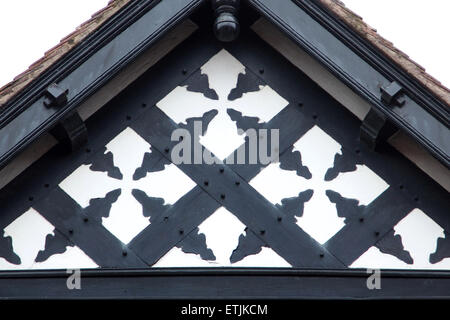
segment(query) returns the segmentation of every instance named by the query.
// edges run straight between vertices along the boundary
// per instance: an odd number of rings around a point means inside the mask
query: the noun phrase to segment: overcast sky
[[[17,75],[24,71],[29,65],[43,56],[44,52],[51,48],[80,24],[89,18],[93,13],[107,5],[108,0],[1,0],[0,5],[0,87],[10,81]],[[361,16],[384,37],[391,41],[414,60],[426,68],[428,72],[450,88],[450,20],[448,16],[450,9],[450,0],[343,0],[347,6]]]
[[[0,87],[9,82],[17,75],[24,71],[34,62],[42,57],[46,51],[58,44],[60,40],[73,31],[82,23],[89,19],[91,15],[107,5],[108,0],[0,0]]]
[[[439,80],[450,89],[450,0],[342,0],[348,7],[359,15],[380,34],[409,56],[427,70],[427,72]]]

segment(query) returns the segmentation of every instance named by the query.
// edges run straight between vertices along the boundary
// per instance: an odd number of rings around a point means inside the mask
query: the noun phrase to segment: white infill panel
[[[173,204],[186,193],[195,187],[195,183],[173,164],[165,166],[164,170],[157,172],[151,172],[139,180],[134,180],[133,175],[136,169],[142,165],[145,153],[151,153],[150,145],[132,129],[126,128],[106,145],[106,152],[112,152],[114,165],[119,169],[123,177],[121,180],[109,177],[106,172],[96,172],[91,170],[89,166],[83,165],[66,178],[60,185],[64,191],[84,208],[88,206],[91,199],[104,197],[107,193],[120,188],[121,193],[117,201],[113,203],[108,217],[103,219],[103,225],[123,243],[128,243],[150,223],[148,218],[143,216],[142,206],[135,198],[131,192],[135,189],[143,191],[150,197],[163,198],[166,204]]]
[[[218,113],[210,123],[206,134],[200,138],[200,143],[221,159],[224,159],[244,143],[244,137],[238,134],[238,129],[227,113],[227,109],[232,109],[242,112],[243,116],[257,117],[262,121],[267,122],[287,106],[288,102],[268,86],[260,86],[260,91],[244,93],[242,97],[233,101],[228,101],[228,96],[237,84],[239,74],[245,74],[245,67],[227,51],[223,49],[209,60],[201,69],[202,74],[207,75],[210,88],[216,92],[219,98],[218,100],[207,99],[202,93],[191,92],[185,87],[177,87],[156,105],[176,123],[185,123],[188,118],[201,117],[204,113],[216,109]]]
[[[21,261],[20,265],[15,265],[10,263],[3,258],[0,258],[0,270],[15,270],[38,269],[65,269],[88,268],[94,268],[98,267],[84,252],[77,247],[67,247],[64,253],[52,255],[45,261],[38,263],[34,261],[40,251],[45,249],[46,237],[54,234],[54,226],[51,224],[34,209],[31,208],[20,216],[4,229],[5,235],[12,238],[13,251],[18,255]]]
[[[171,250],[152,267],[292,267],[288,263],[270,248],[262,248],[261,252],[255,255],[251,255],[236,263],[231,264],[230,259],[233,252],[238,246],[240,234],[245,234],[245,226],[236,217],[223,207],[221,207],[211,216],[207,219],[199,226],[200,232],[206,236],[206,243],[208,248],[212,250],[216,259],[212,261],[204,261],[199,255],[190,253],[184,253],[181,249],[176,247]]]
[[[413,264],[408,264],[391,255],[383,253],[376,247],[372,247],[354,262],[350,267],[355,268],[388,269],[433,269],[450,270],[450,258],[446,258],[439,262],[434,264],[430,263],[430,255],[436,252],[438,238],[444,238],[444,229],[442,228],[420,209],[414,209],[394,227],[395,234],[401,236],[403,246],[404,250],[408,251],[413,260]]]
[[[335,204],[331,202],[326,194],[327,189],[338,192],[344,197],[358,200],[360,205],[368,205],[389,187],[383,180],[367,167],[359,164],[356,171],[339,174],[333,181],[325,181],[325,175],[328,169],[333,167],[335,156],[341,153],[341,145],[319,128],[315,126],[294,144],[294,151],[299,151],[302,158],[302,164],[307,166],[312,175],[310,180],[297,175],[295,171],[286,171],[281,169],[278,164],[271,164],[252,180],[250,184],[271,202],[275,204],[281,204],[282,199],[298,196],[299,193],[308,190],[313,190],[313,196],[305,205],[303,215],[297,219],[297,224],[306,232],[319,242],[323,244],[339,231],[344,225],[344,218],[340,218],[337,213]]]

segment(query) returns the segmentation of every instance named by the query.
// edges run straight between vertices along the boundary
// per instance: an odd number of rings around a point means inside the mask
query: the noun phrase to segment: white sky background
[[[93,14],[107,5],[108,0],[0,0],[0,87],[9,82],[16,76],[24,71],[34,62],[41,58],[45,52],[57,45],[64,37],[72,32],[81,24],[90,18]]]
[[[107,5],[108,0],[0,0],[0,87],[12,80],[15,76],[26,70],[28,66],[43,56],[44,52],[51,48],[83,22],[87,20],[92,14]],[[398,48],[406,53],[414,60],[426,68],[428,72],[450,88],[450,20],[448,16],[450,12],[450,0],[343,0],[348,7],[364,18],[367,23],[378,30],[381,35],[394,43]]]
[[[428,73],[436,78],[450,89],[450,0],[341,0],[350,9],[363,18],[365,22],[377,30],[380,35],[392,42],[399,49],[405,53],[413,60],[425,68]]]

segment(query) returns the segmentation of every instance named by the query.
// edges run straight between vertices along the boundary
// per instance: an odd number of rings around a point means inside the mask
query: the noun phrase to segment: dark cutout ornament
[[[212,7],[215,13],[216,18],[213,26],[215,35],[218,40],[224,42],[231,42],[237,39],[239,35],[240,31],[240,25],[238,20],[237,15],[239,8],[240,0],[212,0]]]

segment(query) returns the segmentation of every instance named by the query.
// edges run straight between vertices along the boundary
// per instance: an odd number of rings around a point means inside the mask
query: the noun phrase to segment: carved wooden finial
[[[214,33],[217,39],[223,42],[230,42],[236,40],[239,35],[240,31],[240,25],[237,16],[239,8],[240,2],[239,0],[212,0],[212,6],[215,13],[216,19],[214,23]]]

